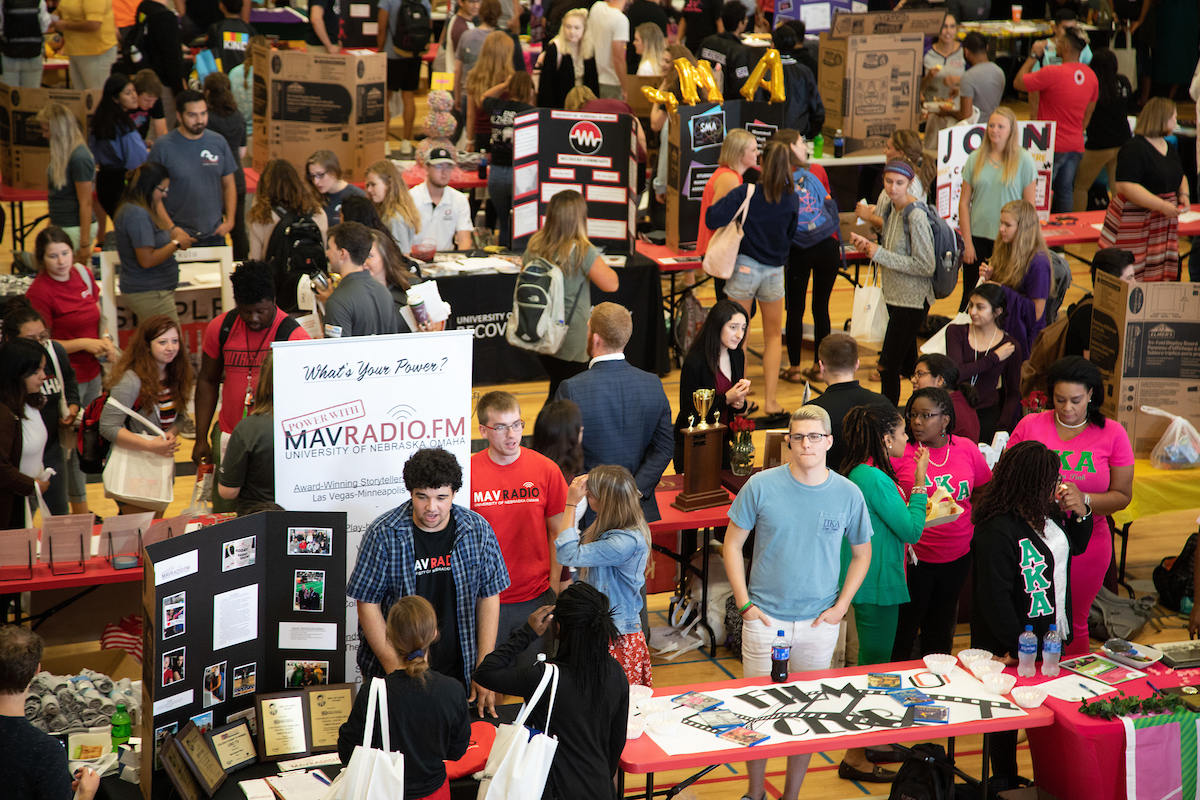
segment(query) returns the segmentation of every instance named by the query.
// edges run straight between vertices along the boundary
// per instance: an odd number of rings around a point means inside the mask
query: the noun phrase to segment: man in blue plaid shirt
[[[357,601],[360,634],[357,661],[364,678],[381,677],[400,667],[398,656],[386,637],[386,619],[392,605],[398,598],[415,594],[426,598],[438,613],[439,635],[427,656],[432,669],[463,682],[469,691],[469,702],[478,702],[481,717],[486,709],[495,717],[495,694],[471,682],[474,667],[495,648],[500,607],[499,595],[511,583],[494,532],[484,517],[452,502],[462,483],[462,469],[454,456],[441,448],[419,450],[407,460],[402,475],[411,500],[376,519],[366,530],[346,593]]]

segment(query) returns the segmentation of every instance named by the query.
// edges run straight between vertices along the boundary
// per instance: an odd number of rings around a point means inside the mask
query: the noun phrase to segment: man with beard
[[[438,251],[457,250],[469,250],[472,245],[472,233],[474,228],[468,200],[465,194],[448,186],[455,162],[453,154],[447,149],[439,147],[431,149],[426,165],[427,180],[410,191],[420,217],[420,238],[422,242],[430,240],[435,241]]]
[[[236,208],[235,174],[238,165],[224,137],[207,129],[208,113],[206,101],[202,94],[193,90],[184,90],[176,96],[178,127],[156,141],[148,159],[166,167],[171,179],[170,190],[163,199],[170,227],[178,226],[195,239],[195,247],[221,246],[226,244],[226,235],[234,227]]]

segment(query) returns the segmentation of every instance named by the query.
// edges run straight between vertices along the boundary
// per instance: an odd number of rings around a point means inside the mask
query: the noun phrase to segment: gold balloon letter
[[[785,101],[784,80],[779,51],[773,48],[766,51],[751,73],[748,79],[739,92],[748,101],[752,100],[757,90],[761,87],[770,93],[770,102],[781,103]],[[769,68],[771,73],[769,81],[763,78],[763,74]]]
[[[643,86],[642,91],[646,99],[653,103],[663,104],[669,113],[675,113],[678,106],[678,101],[672,92],[664,92],[659,89],[649,86]]]
[[[679,58],[674,61],[674,65],[679,77],[681,93],[686,104],[695,106],[699,101],[697,86],[702,86],[706,91],[708,102],[724,102],[723,94],[717,86],[714,73],[708,60],[700,60],[697,66],[693,66],[686,58]]]

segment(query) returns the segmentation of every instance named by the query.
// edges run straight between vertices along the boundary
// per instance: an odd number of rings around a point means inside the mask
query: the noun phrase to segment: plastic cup
[[[1012,22],[1020,22],[1022,18],[1023,6],[1015,3],[1012,7]]]
[[[412,256],[423,262],[431,263],[436,255],[437,249],[436,243],[430,240],[426,240],[412,245]]]

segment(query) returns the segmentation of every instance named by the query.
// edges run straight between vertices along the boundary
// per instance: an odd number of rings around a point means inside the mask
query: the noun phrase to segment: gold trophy
[[[721,485],[721,467],[726,426],[719,423],[719,412],[713,409],[713,421],[709,422],[707,418],[714,401],[715,389],[696,389],[692,395],[694,406],[698,416],[689,415],[689,427],[682,431],[684,442],[683,462],[684,466],[684,488],[670,505],[685,512],[705,508],[725,505],[730,502],[729,494]]]
[[[693,401],[695,409],[698,414],[700,422],[695,427],[701,429],[705,429],[712,426],[705,420],[713,403],[715,390],[711,389],[698,389],[693,392]]]

